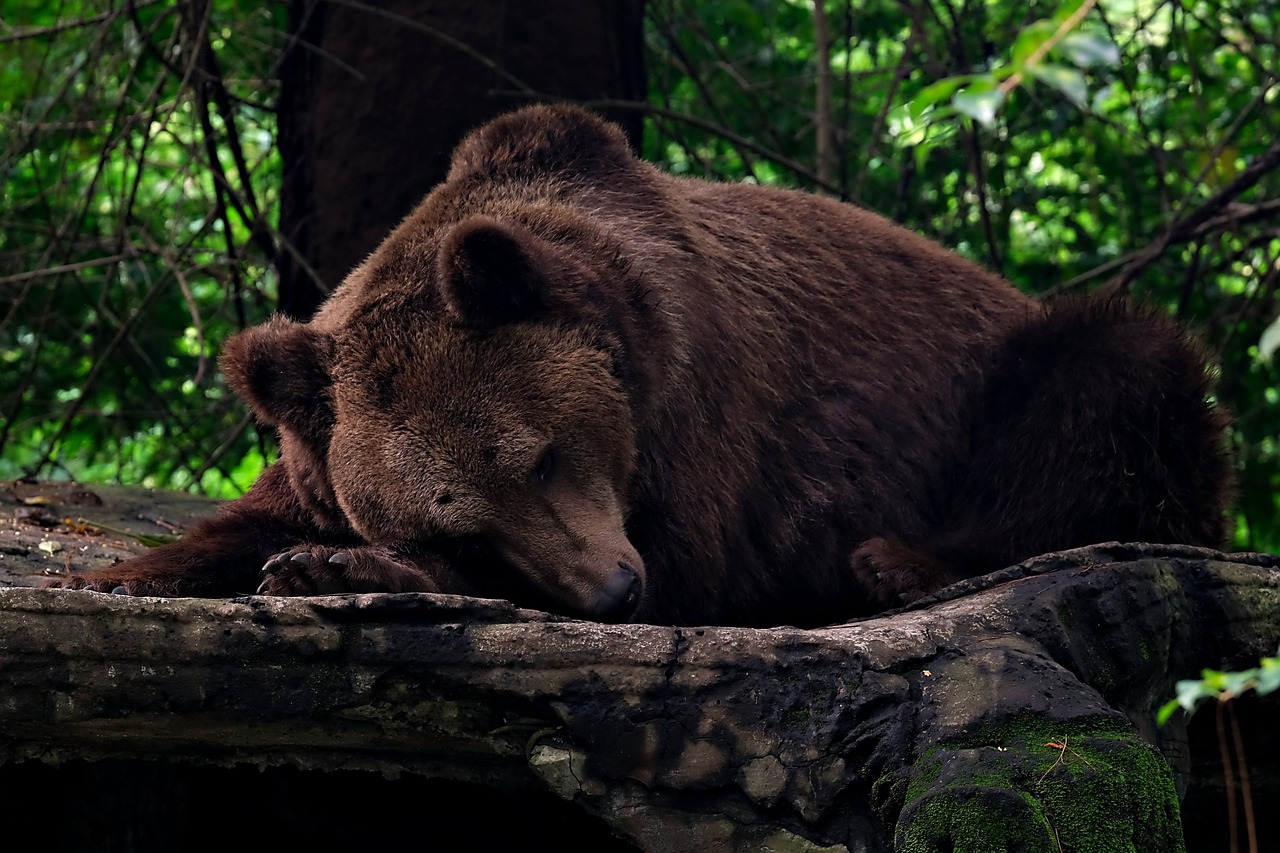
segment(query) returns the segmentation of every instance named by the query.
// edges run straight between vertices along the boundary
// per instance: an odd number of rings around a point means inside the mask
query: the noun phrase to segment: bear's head
[[[645,566],[625,531],[628,487],[635,468],[636,441],[625,352],[603,316],[612,311],[599,281],[615,258],[594,262],[549,236],[545,222],[472,214],[434,228],[429,243],[397,247],[395,234],[354,277],[362,290],[348,299],[340,322],[301,324],[278,317],[229,341],[221,363],[229,381],[262,421],[281,432],[283,460],[304,503],[319,517],[334,512],[370,543],[392,544],[466,540],[482,541],[557,610],[607,621],[630,619],[644,592]]]

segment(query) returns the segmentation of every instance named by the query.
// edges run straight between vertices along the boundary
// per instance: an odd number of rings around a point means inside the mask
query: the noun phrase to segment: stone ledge
[[[1280,645],[1280,559],[1164,546],[1110,545],[1052,555],[955,587],[911,610],[817,630],[616,626],[569,620],[498,602],[439,595],[375,595],[217,600],[130,598],[81,591],[0,589],[0,757],[8,762],[144,759],[228,767],[283,767],[455,780],[497,791],[549,791],[605,822],[629,843],[651,850],[982,850],[1016,839],[1029,850],[1141,841],[1138,850],[1180,849],[1174,781],[1193,800],[1216,751],[1210,730],[1201,743],[1181,719],[1156,730],[1153,711],[1172,694],[1173,682],[1208,668],[1244,668]],[[1256,803],[1280,796],[1277,737],[1264,731],[1249,757]]]

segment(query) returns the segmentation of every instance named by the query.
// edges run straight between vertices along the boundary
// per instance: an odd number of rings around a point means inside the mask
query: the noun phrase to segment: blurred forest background
[[[214,361],[224,338],[280,309],[301,319],[443,173],[450,149],[468,128],[528,100],[563,99],[585,103],[622,122],[645,157],[676,173],[804,187],[867,206],[970,256],[1038,295],[1128,291],[1186,320],[1216,357],[1220,399],[1235,415],[1231,441],[1239,466],[1237,546],[1280,551],[1280,392],[1273,354],[1280,342],[1280,5],[1261,0],[786,0],[367,0],[0,0],[0,480],[34,476],[193,489],[224,498],[241,494],[273,457],[273,444],[224,386]]]

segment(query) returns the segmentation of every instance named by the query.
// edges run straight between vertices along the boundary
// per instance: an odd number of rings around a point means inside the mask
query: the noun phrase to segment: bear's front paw
[[[433,578],[421,569],[398,561],[386,549],[370,546],[339,548],[320,546],[301,546],[274,556],[262,567],[263,580],[257,590],[259,595],[290,596],[380,592],[435,592],[439,590]]]

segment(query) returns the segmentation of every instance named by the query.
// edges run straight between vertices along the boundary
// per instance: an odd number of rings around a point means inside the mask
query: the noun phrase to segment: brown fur
[[[1203,359],[1172,322],[1109,302],[1072,304],[1047,312],[1001,279],[867,211],[795,191],[674,179],[633,158],[618,130],[570,107],[534,107],[508,115],[475,132],[457,150],[450,175],[305,326],[278,318],[229,341],[222,363],[229,380],[282,439],[282,457],[246,496],[184,539],[105,572],[66,583],[144,594],[298,593],[388,589],[496,595],[573,614],[677,623],[816,624],[895,605],[952,581],[1051,550],[1112,538],[1219,545],[1226,478],[1221,417],[1208,407]]]

